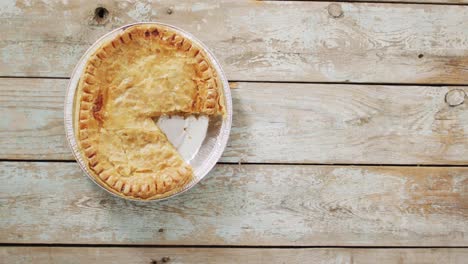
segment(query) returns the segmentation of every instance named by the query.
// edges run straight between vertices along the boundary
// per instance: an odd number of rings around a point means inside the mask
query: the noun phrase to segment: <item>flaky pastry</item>
[[[192,167],[186,163],[153,120],[162,115],[187,115],[192,114],[213,116],[225,114],[223,93],[216,72],[207,55],[200,46],[169,28],[151,24],[131,26],[112,40],[104,44],[89,58],[79,83],[76,100],[77,138],[81,152],[89,168],[96,180],[113,193],[139,199],[151,199],[165,197],[183,188],[193,177]]]

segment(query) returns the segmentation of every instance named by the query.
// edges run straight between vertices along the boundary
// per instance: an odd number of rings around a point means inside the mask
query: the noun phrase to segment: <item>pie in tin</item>
[[[96,180],[107,189],[118,195],[140,199],[152,199],[166,197],[178,191],[193,178],[192,166],[188,165],[153,120],[163,115],[190,115],[225,116],[225,105],[222,85],[211,62],[202,47],[166,26],[149,24],[131,26],[116,37],[100,46],[95,53],[90,56],[80,80],[75,101],[76,107],[75,119],[78,145],[86,164]]]

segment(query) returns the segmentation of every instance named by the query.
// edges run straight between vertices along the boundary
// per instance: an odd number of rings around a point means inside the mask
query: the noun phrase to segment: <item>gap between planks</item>
[[[468,84],[441,83],[427,83],[423,84],[419,83],[407,83],[369,82],[352,82],[348,81],[338,82],[334,82],[304,81],[270,81],[244,80],[238,79],[240,80],[229,80],[229,84],[241,82],[246,83],[253,83],[290,84],[312,84],[335,85],[358,85],[381,86],[419,86],[440,87],[444,86],[455,87],[468,87]],[[49,76],[0,76],[0,79],[34,79],[57,80],[69,80],[71,77]]]
[[[282,263],[383,263],[464,263],[468,254],[468,250],[462,249],[359,249],[334,248],[312,249],[267,249],[251,248],[247,249],[183,248],[95,248],[89,247],[77,248],[21,247],[11,248],[5,247],[0,249],[0,256],[4,257],[7,263],[69,263],[71,259],[79,263],[115,263],[115,258],[124,263],[148,263],[152,264],[173,263]]]
[[[300,163],[274,162],[270,163],[266,162],[219,162],[216,164],[221,165],[261,165],[282,166],[286,165],[297,166],[327,166],[360,167],[429,167],[436,167],[463,168],[468,167],[468,164],[384,164],[370,164],[362,163],[364,164],[341,163]],[[0,159],[0,162],[22,162],[55,163],[76,163],[76,160],[47,160],[25,159]]]
[[[328,249],[326,248],[335,249],[468,249],[468,246],[355,246],[335,245],[313,246],[298,246],[276,245],[272,246],[268,245],[148,245],[138,244],[134,245],[130,244],[77,244],[55,243],[0,243],[0,247],[45,247],[84,248],[90,247],[97,248],[217,248],[250,249],[307,249]]]

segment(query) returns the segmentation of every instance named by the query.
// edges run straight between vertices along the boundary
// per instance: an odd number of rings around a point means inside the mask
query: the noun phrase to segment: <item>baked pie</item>
[[[168,27],[158,25],[148,24],[132,26],[110,41],[102,45],[88,60],[78,86],[75,117],[78,143],[86,164],[96,180],[109,190],[119,195],[141,199],[161,198],[170,195],[184,187],[193,177],[192,167],[183,160],[181,156],[153,120],[162,115],[197,115],[220,116],[225,115],[224,97],[221,84],[214,68],[207,55],[200,46]]]

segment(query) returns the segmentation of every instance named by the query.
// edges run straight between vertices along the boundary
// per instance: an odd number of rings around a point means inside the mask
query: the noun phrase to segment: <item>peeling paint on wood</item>
[[[55,243],[209,245],[295,245],[318,246],[334,245],[345,246],[467,246],[468,216],[468,168],[310,166],[292,165],[218,165],[208,177],[188,192],[167,201],[150,203],[132,202],[111,196],[86,178],[75,163],[1,162],[0,167],[0,191],[2,198],[0,209],[0,243]]]
[[[330,263],[351,264],[356,263],[367,264],[381,263],[379,264],[408,263],[416,264],[431,263],[462,264],[468,259],[468,249],[350,249],[330,248],[308,249],[259,249],[245,248],[241,249],[225,248],[106,248],[79,247],[81,248],[47,247],[2,247],[0,251],[0,258],[7,263],[25,264],[33,263],[37,264],[48,263],[99,263],[106,264],[115,263],[116,259],[120,263],[164,264],[177,263],[201,263],[205,264],[232,263],[244,263],[248,264],[269,263]]]
[[[468,155],[468,111],[466,102],[453,107],[447,103],[447,95],[468,91],[466,87],[387,86],[363,85],[255,83],[232,83],[234,114],[233,126],[228,146],[221,160],[227,162],[263,162],[382,164],[466,164]],[[74,159],[65,141],[63,123],[63,102],[68,80],[15,79],[0,79],[0,96],[3,100],[0,106],[3,116],[0,122],[0,159]],[[460,97],[448,99],[459,104]]]
[[[158,21],[173,24],[193,33],[208,45],[218,57],[230,80],[344,82],[429,83],[468,84],[468,5],[437,5],[358,3],[305,2],[269,1],[206,1],[202,2],[180,1],[176,4],[172,1],[119,1],[101,0],[96,2],[88,1],[21,1],[5,0],[0,6],[0,76],[41,76],[68,77],[73,67],[84,52],[97,38],[112,29],[128,23],[139,21]],[[95,17],[95,10],[99,7],[105,7],[109,12],[106,23],[99,23]],[[340,7],[340,13],[336,18],[330,15],[328,9],[331,4]]]

